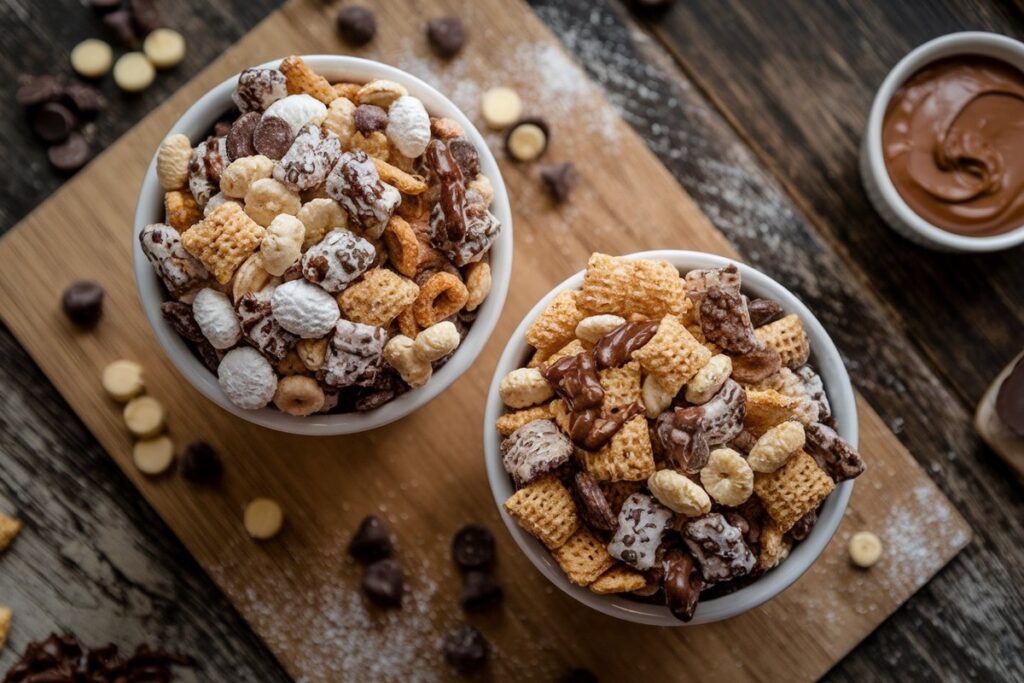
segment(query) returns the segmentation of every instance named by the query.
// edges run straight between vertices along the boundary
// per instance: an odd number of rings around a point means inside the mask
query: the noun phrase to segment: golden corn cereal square
[[[644,575],[622,564],[615,564],[597,579],[589,585],[589,589],[596,594],[611,594],[633,592],[646,586],[647,582]]]
[[[796,369],[808,362],[810,351],[810,345],[801,319],[795,314],[790,314],[774,322],[756,329],[755,334],[759,340],[779,353],[785,366],[791,369]]]
[[[698,341],[675,316],[666,316],[661,319],[657,332],[648,343],[633,353],[633,359],[638,361],[647,373],[656,375],[660,384],[670,393],[674,395],[710,360],[712,353]]]
[[[588,345],[578,339],[575,339],[559,349],[540,362],[538,367],[543,370],[564,358],[577,355],[588,350]]]
[[[659,318],[667,314],[683,316],[693,307],[686,295],[684,282],[675,268],[667,261],[644,260],[631,261],[595,252],[589,260],[578,304],[580,308],[588,313],[612,313],[624,316],[638,314],[653,318]]]
[[[553,551],[553,556],[572,583],[581,586],[585,586],[593,582],[612,566],[615,562],[603,542],[585,527],[582,527],[562,545]]]
[[[635,481],[646,480],[655,470],[655,463],[646,419],[641,414],[626,423],[612,438],[610,442],[597,452],[582,452],[587,471],[599,481]]]
[[[614,407],[623,408],[641,401],[641,371],[639,362],[631,361],[622,366],[608,368],[599,372],[601,385],[604,390],[604,406],[607,411]]]
[[[508,436],[524,425],[537,420],[551,419],[552,415],[550,405],[541,405],[506,413],[496,420],[495,427],[502,436]]]
[[[365,273],[362,280],[348,287],[336,297],[345,318],[354,322],[381,327],[388,327],[399,314],[415,302],[419,294],[419,288],[415,283],[388,269],[376,268]]]
[[[526,332],[526,341],[537,350],[551,351],[562,347],[575,339],[575,329],[584,316],[577,307],[577,299],[579,292],[572,290],[567,290],[557,294],[541,314],[530,326]]]
[[[564,544],[580,526],[580,522],[571,492],[555,477],[549,476],[537,480],[520,489],[504,502],[504,509],[523,529],[541,541],[549,549],[553,550]]]
[[[627,498],[640,490],[642,482],[632,481],[617,481],[613,482],[598,482],[598,486],[602,491],[613,512],[617,515],[621,509],[623,504]]]
[[[769,516],[775,521],[782,533],[789,531],[795,523],[810,511],[815,509],[834,489],[835,483],[817,464],[812,457],[802,450],[789,459],[781,468],[770,474],[759,474],[755,477],[754,490],[762,502]]]
[[[801,406],[801,399],[785,396],[773,389],[761,390],[746,389],[745,394],[745,410],[744,425],[746,430],[756,437],[760,437],[771,428],[785,421],[795,418]]]
[[[181,237],[182,244],[186,251],[199,260],[214,276],[219,283],[224,284],[230,281],[234,272],[261,244],[265,230],[248,216],[239,204],[230,201],[218,207],[204,219],[183,233]]]

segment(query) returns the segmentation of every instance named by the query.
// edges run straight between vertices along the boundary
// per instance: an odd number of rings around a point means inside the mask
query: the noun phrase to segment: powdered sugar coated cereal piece
[[[235,89],[232,94],[232,100],[242,114],[253,111],[263,112],[274,103],[287,96],[286,80],[284,74],[276,69],[249,68],[241,72]]]
[[[722,582],[746,575],[753,569],[756,561],[752,553],[745,543],[740,530],[731,524],[719,513],[712,513],[703,517],[687,521],[682,530],[685,542],[700,567],[703,578],[710,583]]]
[[[327,106],[309,94],[297,94],[287,96],[272,103],[264,113],[264,117],[274,117],[282,119],[289,124],[293,136],[297,135],[305,125],[311,123],[318,126],[324,121],[327,115]]]
[[[272,275],[281,276],[290,267],[297,262],[301,256],[301,248],[305,233],[304,225],[294,216],[282,214],[275,217],[266,230],[260,248],[263,268]]]
[[[193,316],[206,338],[215,349],[227,349],[236,345],[241,338],[242,333],[234,307],[226,294],[210,288],[204,288],[198,292],[192,306]]]
[[[366,240],[346,230],[338,229],[332,231],[318,244],[311,247],[302,258],[302,273],[305,278],[332,293],[340,292],[361,275],[372,265],[376,252],[372,244]]]
[[[263,408],[272,400],[277,388],[277,377],[269,361],[253,348],[241,347],[229,351],[220,362],[217,372],[219,385],[232,403],[244,409],[253,410]]]
[[[340,311],[334,298],[323,289],[302,279],[286,282],[274,289],[271,299],[273,315],[284,329],[305,339],[312,339],[325,336],[333,329],[340,317]]]
[[[391,143],[406,157],[415,158],[423,154],[431,136],[431,127],[429,117],[421,101],[415,97],[404,95],[393,101],[388,109],[388,122],[385,133]]]
[[[327,385],[338,388],[352,386],[377,386],[384,371],[384,361],[383,354],[387,340],[387,331],[382,328],[353,322],[343,319],[338,321],[329,345],[324,365],[324,381]]]
[[[662,535],[667,529],[673,517],[672,511],[655,501],[653,497],[642,493],[634,493],[625,500],[618,516],[618,527],[608,547],[609,554],[641,571],[649,570],[654,565],[657,549],[661,545]]]
[[[184,249],[178,231],[166,224],[157,223],[146,226],[140,234],[140,243],[144,253],[172,297],[178,299],[194,290],[209,279],[209,273],[203,264]]]
[[[339,202],[347,212],[351,220],[363,229],[368,238],[376,239],[381,236],[391,216],[401,201],[401,193],[394,187],[381,181],[377,168],[364,151],[344,152],[326,180],[326,189],[329,196]]]
[[[294,191],[300,192],[312,189],[322,184],[340,156],[341,146],[339,139],[334,134],[324,130],[315,124],[306,124],[299,131],[285,155],[275,165],[273,177]]]

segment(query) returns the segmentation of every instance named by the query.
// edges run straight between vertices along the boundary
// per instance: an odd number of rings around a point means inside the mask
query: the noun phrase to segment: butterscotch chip
[[[586,470],[599,481],[635,481],[646,480],[656,469],[646,420],[641,414],[626,423],[612,438],[610,442],[597,452],[582,452]]]
[[[401,193],[409,195],[416,195],[421,194],[427,190],[428,186],[426,182],[421,178],[413,175],[389,163],[378,158],[373,158],[374,164],[382,181],[396,187]]]
[[[506,413],[497,419],[495,423],[496,428],[502,436],[508,436],[524,425],[537,420],[549,419],[552,417],[550,405],[541,405]]]
[[[538,479],[519,490],[504,502],[504,509],[523,529],[540,540],[548,548],[553,550],[564,544],[580,526],[579,520],[571,493],[556,477],[550,476]]]
[[[712,355],[687,329],[675,316],[667,315],[662,318],[656,333],[648,343],[633,353],[633,358],[641,364],[646,372],[656,376],[659,383],[668,393],[675,394],[709,361]]]
[[[770,474],[756,475],[754,485],[754,491],[761,500],[767,512],[784,534],[799,520],[810,511],[815,509],[834,489],[835,483],[816,463],[812,457],[802,451],[792,457],[781,468]]]
[[[383,237],[389,260],[396,271],[407,277],[412,277],[416,275],[419,259],[419,242],[414,231],[407,221],[396,215],[392,215],[384,232]]]
[[[590,258],[579,297],[578,306],[589,314],[610,313],[625,316],[637,313],[656,319],[668,315],[684,317],[693,305],[686,296],[685,283],[674,266],[665,261],[645,260],[630,261],[595,252]]]
[[[525,334],[526,340],[530,345],[539,350],[550,350],[560,348],[574,340],[576,327],[585,316],[577,306],[577,299],[579,292],[572,290],[565,290],[556,295],[536,320],[530,325]]]
[[[130,52],[121,56],[115,63],[113,69],[113,75],[115,83],[118,87],[127,92],[141,92],[151,85],[155,77],[155,67],[142,52]]]
[[[641,400],[641,375],[640,364],[636,361],[632,361],[620,367],[613,367],[600,371],[600,382],[604,392],[604,406],[608,409],[618,407],[625,408]]]
[[[133,464],[143,473],[149,476],[157,476],[167,471],[174,462],[174,445],[170,438],[163,436],[158,436],[154,438],[139,440],[133,447]]]
[[[204,219],[182,234],[181,240],[185,250],[203,263],[220,284],[228,283],[236,269],[260,246],[266,230],[252,220],[237,203],[229,202],[218,207]]]
[[[762,526],[760,538],[760,547],[756,566],[761,571],[766,571],[777,566],[788,554],[791,543],[785,539],[784,531],[773,520],[769,519]]]
[[[756,329],[755,334],[759,340],[778,352],[782,359],[783,364],[790,369],[795,369],[807,363],[810,353],[810,345],[801,319],[795,314],[790,314],[774,322]]]
[[[617,481],[615,482],[599,482],[598,484],[601,489],[613,512],[617,515],[621,509],[626,499],[640,490],[642,482],[636,481]]]
[[[20,531],[23,524],[16,518],[0,513],[0,553],[8,548]]]
[[[609,553],[604,543],[585,527],[580,527],[563,545],[552,551],[554,557],[571,582],[577,585],[585,586],[593,582],[612,566],[616,562]]]
[[[762,391],[746,389],[744,426],[753,436],[758,438],[773,427],[783,422],[794,418],[801,405],[801,399],[785,396],[774,390],[769,389]]]
[[[591,591],[598,594],[611,594],[632,592],[643,588],[647,583],[644,575],[621,563],[613,566],[588,586]]]
[[[268,498],[257,498],[248,503],[244,511],[244,527],[251,537],[256,540],[269,540],[278,534],[283,525],[284,518],[282,509],[277,502]]]
[[[446,272],[438,272],[429,278],[420,288],[418,296],[413,304],[413,311],[417,324],[424,328],[446,319],[463,308],[468,300],[468,290],[462,281],[456,276]]]
[[[181,234],[203,219],[203,213],[190,192],[178,190],[173,190],[165,193],[164,198],[164,203],[166,222],[173,227]]]
[[[282,60],[279,69],[285,76],[288,95],[301,94],[307,94],[328,105],[339,95],[325,78],[317,74],[298,56],[293,55]]]
[[[376,268],[367,272],[361,281],[348,287],[337,298],[345,318],[355,322],[381,327],[386,327],[405,309],[416,301],[421,289],[416,284],[390,270],[382,268]]]
[[[0,606],[0,652],[2,652],[8,638],[12,620],[12,612],[10,608]]]

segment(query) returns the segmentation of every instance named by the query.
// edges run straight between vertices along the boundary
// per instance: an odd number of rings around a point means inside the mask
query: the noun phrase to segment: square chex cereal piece
[[[336,297],[345,318],[355,322],[382,327],[387,327],[405,309],[415,302],[420,292],[419,287],[412,281],[386,268],[375,268],[365,273],[362,280],[348,287]]]
[[[553,550],[564,544],[580,526],[580,522],[571,492],[555,477],[549,476],[537,480],[520,489],[503,503],[505,510],[523,529],[540,540],[547,547]]]
[[[648,373],[655,375],[661,385],[671,394],[676,394],[711,358],[712,353],[696,339],[676,317],[667,314],[660,322],[657,332],[648,343],[633,353],[633,359],[638,361]]]
[[[631,261],[595,252],[589,260],[578,304],[580,308],[590,313],[610,313],[626,316],[640,314],[654,319],[668,314],[684,316],[692,306],[686,295],[684,282],[675,267],[666,261],[644,260]]]
[[[807,363],[810,353],[810,345],[801,319],[795,314],[790,314],[774,322],[756,329],[755,334],[759,340],[775,350],[780,354],[783,364],[791,369],[795,369]]]
[[[800,451],[789,459],[781,468],[770,474],[760,474],[755,477],[754,491],[761,500],[770,517],[774,520],[782,533],[786,532],[807,513],[814,509],[831,493],[835,486],[832,480],[805,451]]]
[[[199,260],[214,276],[219,283],[224,284],[230,281],[235,271],[261,244],[265,230],[248,216],[238,203],[228,202],[218,207],[207,217],[186,231],[181,237],[181,241],[186,251]]]
[[[641,401],[641,375],[640,364],[634,360],[620,367],[613,367],[600,371],[600,382],[605,393],[604,400],[604,406],[609,409],[615,407],[625,407]]]
[[[641,482],[633,481],[617,481],[615,482],[599,482],[599,487],[602,491],[613,512],[618,515],[626,499],[641,489]]]
[[[502,436],[508,436],[524,425],[537,420],[552,419],[552,414],[550,405],[543,405],[510,412],[503,415],[496,420],[495,427]]]
[[[771,428],[785,421],[795,418],[801,406],[801,400],[783,395],[775,390],[769,389],[761,391],[748,389],[746,393],[744,425],[745,429],[756,437],[760,437]]]
[[[597,452],[582,452],[586,468],[594,478],[600,481],[638,481],[647,479],[655,470],[653,452],[646,420],[642,415],[638,415],[625,424],[612,438],[610,442]]]
[[[571,582],[577,585],[585,586],[593,582],[612,566],[616,562],[608,552],[604,542],[596,536],[585,527],[581,527],[576,533],[552,553],[556,560]]]
[[[578,339],[573,340],[539,362],[537,367],[543,370],[564,358],[577,355],[588,350],[588,346]]]
[[[549,352],[562,347],[575,339],[575,329],[584,316],[577,307],[577,299],[579,292],[572,290],[567,290],[557,294],[541,314],[526,331],[526,339],[529,344],[539,351],[545,351]]]
[[[591,591],[598,594],[610,594],[632,592],[647,586],[647,581],[644,575],[623,564],[616,564],[588,586]]]

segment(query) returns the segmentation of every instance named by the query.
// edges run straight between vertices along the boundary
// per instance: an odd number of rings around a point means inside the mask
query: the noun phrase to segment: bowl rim
[[[303,60],[312,68],[327,77],[362,82],[380,78],[398,81],[423,102],[429,113],[457,120],[480,154],[481,171],[491,182],[494,193],[490,211],[502,222],[502,229],[490,252],[492,287],[467,335],[451,359],[422,387],[409,391],[374,411],[296,417],[268,407],[257,410],[245,410],[232,403],[221,390],[216,375],[205,367],[164,320],[160,312],[160,304],[167,299],[162,284],[142,251],[138,236],[146,224],[163,221],[162,206],[163,191],[156,176],[156,149],[139,192],[133,226],[133,266],[140,303],[163,350],[181,375],[204,396],[229,412],[251,423],[286,433],[314,436],[350,434],[378,428],[402,418],[424,406],[443,392],[473,364],[490,338],[501,314],[510,282],[513,247],[513,221],[507,190],[497,162],[483,136],[465,114],[447,97],[426,82],[393,66],[362,58],[342,55],[302,55]],[[230,97],[238,78],[238,71],[210,89],[184,112],[165,134],[183,133],[193,141],[204,135],[232,104]],[[283,60],[275,59],[248,68],[277,68]]]
[[[676,620],[665,606],[647,604],[612,595],[597,595],[584,588],[571,584],[545,547],[520,527],[504,510],[503,503],[515,490],[502,465],[500,451],[501,439],[493,425],[504,410],[498,391],[499,382],[507,372],[521,366],[529,351],[525,338],[526,329],[556,295],[565,289],[581,287],[585,270],[581,270],[557,285],[526,314],[503,351],[488,391],[483,430],[486,471],[494,500],[504,524],[520,549],[549,581],[581,603],[604,614],[635,623],[659,626],[693,626],[728,619],[755,608],[783,592],[811,567],[827,546],[842,520],[853,489],[853,479],[841,482],[826,500],[818,521],[807,538],[794,549],[786,561],[751,584],[732,593],[699,603],[693,620],[687,623]],[[712,268],[734,263],[739,268],[745,291],[777,299],[787,312],[799,314],[811,341],[812,355],[839,424],[838,433],[856,447],[859,427],[854,392],[839,351],[819,321],[793,293],[765,274],[734,259],[701,252],[681,250],[656,250],[623,255],[627,259],[661,259],[669,261],[682,273],[695,268]]]
[[[1002,234],[985,236],[960,235],[943,229],[929,222],[916,213],[899,194],[885,166],[882,142],[882,129],[885,113],[897,89],[915,73],[934,61],[959,55],[982,55],[1002,60],[1024,72],[1024,43],[1008,36],[982,31],[965,31],[947,34],[925,42],[909,52],[890,70],[876,93],[868,116],[865,135],[867,160],[880,196],[906,226],[929,241],[949,249],[966,252],[991,252],[1010,248],[1024,242],[1024,224]]]

